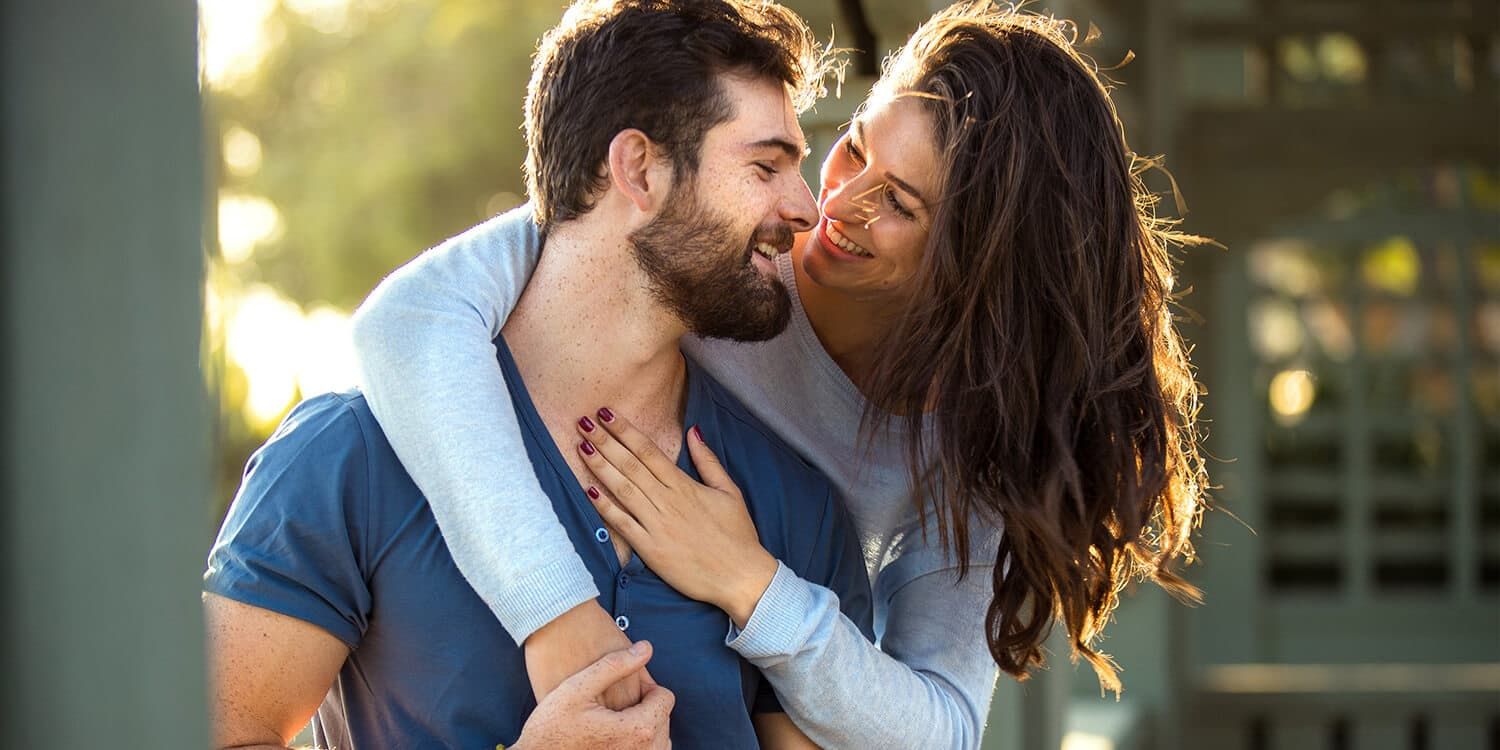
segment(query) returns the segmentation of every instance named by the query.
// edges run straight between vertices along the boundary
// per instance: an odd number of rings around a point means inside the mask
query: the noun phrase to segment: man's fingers
[[[608,688],[628,676],[640,670],[649,661],[652,651],[651,643],[643,640],[637,642],[627,649],[611,652],[566,680],[559,686],[558,691],[566,691],[576,697],[587,699],[597,698]]]
[[[636,706],[626,711],[628,712],[647,713],[664,722],[675,705],[675,694],[670,690],[659,685],[653,685],[643,691],[640,703]]]
[[[619,681],[608,687],[601,693],[599,703],[610,710],[619,711],[637,704],[640,700],[643,688],[641,676],[645,673],[643,669],[632,674],[628,674]]]
[[[716,455],[706,443],[699,428],[695,426],[688,431],[687,441],[690,454],[696,468],[707,486],[737,497],[741,497],[739,489],[722,466]]]

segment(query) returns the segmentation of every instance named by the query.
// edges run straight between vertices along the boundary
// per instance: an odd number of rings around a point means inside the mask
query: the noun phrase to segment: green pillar
[[[0,179],[0,335],[5,359],[0,384],[0,582],[4,605],[0,747],[190,748],[207,746],[198,577],[209,538],[209,428],[200,361],[203,292],[201,119],[196,70],[197,30],[194,4],[162,0],[99,4],[63,0],[13,0],[0,6]]]

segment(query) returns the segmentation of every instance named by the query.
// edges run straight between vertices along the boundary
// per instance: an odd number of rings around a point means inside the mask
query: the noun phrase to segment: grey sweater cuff
[[[521,644],[534,632],[577,605],[598,598],[599,592],[591,576],[575,556],[556,561],[509,581],[502,590],[489,592],[483,597],[517,644]]]
[[[781,661],[799,650],[806,639],[809,615],[815,603],[810,584],[799,577],[784,564],[778,561],[778,568],[771,582],[762,596],[743,630],[737,629],[732,622],[725,644],[759,667]]]

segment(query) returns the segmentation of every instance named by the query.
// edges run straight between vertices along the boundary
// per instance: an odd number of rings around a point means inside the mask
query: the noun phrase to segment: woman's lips
[[[842,260],[859,261],[869,260],[869,257],[856,255],[838,246],[828,234],[829,220],[825,217],[820,222],[816,234],[820,245],[834,257]]]

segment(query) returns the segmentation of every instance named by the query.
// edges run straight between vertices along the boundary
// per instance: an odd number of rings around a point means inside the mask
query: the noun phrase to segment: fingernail
[[[694,438],[698,440],[698,442],[706,444],[700,429],[696,424],[690,430]]]
[[[595,425],[587,416],[579,418],[578,425],[586,432],[593,432],[595,429]]]
[[[586,440],[582,442],[580,447],[584,454],[592,456],[596,453],[596,450],[590,441]]]
[[[604,407],[599,409],[597,413],[601,420],[607,423],[612,423],[615,418],[614,414],[608,407]]]
[[[630,646],[629,651],[633,654],[639,656],[645,654],[649,647],[648,641],[641,641],[634,643]]]
[[[595,487],[591,486],[586,489],[586,494],[592,499],[596,500],[600,498],[600,493]]]

